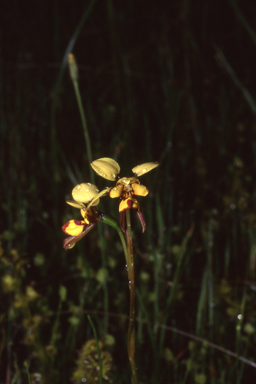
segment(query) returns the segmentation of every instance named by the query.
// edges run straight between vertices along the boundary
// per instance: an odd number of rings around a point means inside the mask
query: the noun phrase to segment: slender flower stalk
[[[126,226],[127,224],[126,234],[128,253],[127,258],[128,260],[127,267],[129,283],[130,297],[129,323],[127,343],[128,355],[132,372],[133,384],[137,384],[138,382],[136,369],[135,352],[135,293],[135,273],[134,269],[133,246],[131,230],[130,210],[126,210]]]

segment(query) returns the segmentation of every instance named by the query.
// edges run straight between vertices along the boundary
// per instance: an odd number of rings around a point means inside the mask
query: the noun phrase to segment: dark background
[[[65,54],[70,43],[79,67],[79,84],[91,139],[93,158],[112,157],[121,165],[122,176],[132,176],[131,170],[135,165],[150,161],[160,161],[161,166],[144,176],[140,182],[151,190],[149,196],[140,200],[147,226],[146,234],[142,235],[135,215],[132,211],[135,244],[137,284],[145,304],[138,303],[138,314],[145,319],[147,313],[152,323],[173,326],[221,346],[251,360],[255,357],[255,293],[256,234],[255,195],[256,135],[256,75],[256,5],[250,1],[133,1],[55,1],[6,1],[2,3],[0,33],[0,222],[2,295],[0,304],[1,344],[0,383],[24,383],[26,379],[23,362],[28,360],[30,372],[42,372],[41,382],[66,383],[74,369],[77,352],[92,334],[83,311],[96,311],[95,320],[100,337],[111,333],[115,338],[115,345],[111,351],[115,361],[115,382],[125,382],[126,350],[125,343],[126,323],[120,325],[118,317],[111,318],[110,313],[126,315],[128,311],[126,273],[118,239],[110,228],[103,228],[103,244],[95,229],[72,250],[63,251],[61,226],[79,213],[64,203],[75,184],[90,181],[88,157],[73,86],[67,68]],[[189,344],[189,340],[170,331],[166,334],[138,325],[138,366],[142,382],[157,376],[159,383],[176,382],[246,383],[250,374],[255,376],[256,369],[214,349],[203,351],[201,343]],[[118,218],[117,201],[101,201],[100,209]],[[26,289],[29,285],[38,293],[38,297],[29,300]],[[96,175],[96,183],[100,189],[111,184]],[[62,300],[58,290],[64,285],[68,295]],[[24,337],[29,330],[36,337],[29,340]],[[108,271],[107,279],[100,280],[102,271]],[[12,276],[13,282],[6,283],[7,276]],[[74,307],[79,308],[80,315],[75,315]],[[167,349],[174,355],[168,360]],[[41,316],[38,325],[34,315]],[[153,333],[155,344],[149,344]],[[170,287],[176,285],[172,295]]]

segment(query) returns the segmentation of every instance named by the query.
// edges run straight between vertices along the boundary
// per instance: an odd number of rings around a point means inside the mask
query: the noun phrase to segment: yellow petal
[[[123,189],[123,185],[119,184],[118,185],[110,190],[109,196],[112,198],[116,198],[122,196]]]
[[[138,176],[136,177],[138,177],[150,171],[158,166],[159,166],[159,162],[149,162],[137,166],[132,169],[132,172]]]
[[[94,185],[90,183],[84,183],[77,185],[72,191],[72,195],[73,199],[77,202],[88,203],[93,199],[95,198],[95,197],[99,192],[98,188]],[[96,200],[95,199],[94,205],[96,205],[100,202]]]
[[[110,158],[102,158],[92,162],[91,165],[94,171],[98,174],[104,178],[108,180],[114,181],[118,178],[117,177],[120,172],[120,167],[118,163],[112,159]]]
[[[76,208],[81,209],[85,207],[84,204],[73,201],[66,201],[67,204],[71,205],[71,206]]]
[[[104,189],[104,190],[97,194],[95,198],[89,203],[87,207],[90,208],[88,207],[93,206],[97,205],[95,203],[98,199],[99,201],[99,198],[108,194],[111,189],[111,188],[108,187]]]
[[[133,194],[139,196],[146,196],[149,192],[149,191],[145,186],[135,183],[133,185],[132,183]]]
[[[80,235],[83,231],[85,226],[85,222],[84,221],[76,220],[69,220],[62,228],[63,232],[67,234],[72,236],[76,236]]]

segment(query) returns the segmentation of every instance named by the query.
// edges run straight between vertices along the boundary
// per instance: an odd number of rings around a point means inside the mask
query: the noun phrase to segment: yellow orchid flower
[[[64,240],[63,245],[65,249],[69,249],[73,248],[75,244],[91,230],[97,223],[100,219],[100,215],[95,207],[99,202],[99,198],[94,199],[99,193],[99,191],[95,185],[88,183],[83,183],[76,186],[72,191],[72,196],[75,201],[65,201],[70,205],[76,208],[80,209],[80,212],[84,220],[71,220],[64,224],[62,228],[63,232],[71,236]],[[86,202],[87,206],[84,204]]]
[[[155,168],[160,164],[157,162],[149,162],[137,166],[132,169],[134,176],[129,178],[125,177],[119,178],[120,168],[119,164],[112,159],[108,158],[102,158],[92,162],[91,165],[95,172],[107,180],[117,181],[116,186],[112,188],[107,188],[94,198],[91,202],[102,196],[108,194],[112,198],[120,198],[119,210],[120,218],[120,223],[121,229],[125,232],[124,222],[125,224],[125,211],[132,208],[136,210],[138,216],[142,226],[142,232],[145,232],[146,224],[143,215],[140,209],[140,205],[138,201],[134,196],[146,196],[149,191],[146,187],[140,184],[138,177],[141,176]]]

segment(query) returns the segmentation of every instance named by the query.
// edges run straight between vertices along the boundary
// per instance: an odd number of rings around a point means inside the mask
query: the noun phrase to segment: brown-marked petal
[[[90,202],[87,207],[89,208],[90,206],[94,206],[96,205],[95,202],[96,201],[101,197],[107,195],[111,189],[111,188],[108,187],[106,188],[96,195],[96,197],[91,201]]]
[[[157,167],[158,165],[159,167],[159,162],[149,162],[137,166],[132,169],[132,171],[135,175],[139,177],[139,176],[143,175],[148,172]]]
[[[82,238],[88,233],[90,232],[92,228],[96,225],[96,223],[92,223],[86,226],[85,227],[83,231],[80,235],[76,236],[71,236],[67,238],[63,241],[63,246],[65,250],[73,248],[78,241]]]
[[[118,185],[110,190],[109,195],[112,198],[116,198],[122,196],[123,189],[123,185],[119,184]]]
[[[131,197],[128,198],[124,200],[121,200],[120,204],[119,205],[119,212],[123,212],[127,210],[128,209],[132,208],[133,201]]]
[[[102,158],[92,162],[91,165],[94,171],[99,175],[104,178],[108,180],[114,181],[118,178],[117,177],[120,172],[120,167],[118,163],[114,160],[110,158]]]
[[[139,196],[146,196],[149,192],[149,191],[145,186],[135,183],[133,185],[132,183],[133,194]]]
[[[71,205],[71,206],[76,208],[81,209],[85,207],[84,204],[73,201],[66,201],[67,204]]]
[[[72,191],[72,195],[73,199],[77,202],[88,203],[95,198],[95,197],[99,192],[98,187],[90,183],[84,183],[76,185]],[[96,200],[95,201],[93,205],[96,205],[100,202]]]
[[[80,235],[83,231],[85,226],[85,222],[84,221],[76,220],[71,220],[64,224],[61,230],[65,233],[72,236],[76,236]]]

